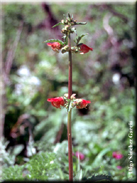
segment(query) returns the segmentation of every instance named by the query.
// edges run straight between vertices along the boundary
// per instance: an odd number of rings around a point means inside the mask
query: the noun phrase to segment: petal
[[[52,46],[53,43],[47,43],[48,46]]]
[[[63,97],[57,97],[53,98],[46,99],[48,100],[46,101],[51,102],[52,105],[57,108],[60,108],[61,105],[64,106],[65,102]]]
[[[86,108],[86,105],[87,107],[88,103],[92,103],[91,102],[87,100],[81,99],[81,101],[77,103],[76,109],[77,108],[79,109]]]
[[[52,102],[53,101],[52,98],[50,98],[46,100],[49,102]]]

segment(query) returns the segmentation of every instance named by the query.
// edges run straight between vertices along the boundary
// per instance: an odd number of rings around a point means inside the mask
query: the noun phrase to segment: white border
[[[61,3],[65,2],[63,3],[67,2],[76,3],[85,2],[83,3],[87,2],[91,3],[89,2],[98,3],[108,3],[106,2],[113,3],[134,3],[137,1],[135,0],[74,0],[76,1],[72,0],[1,0],[0,2],[5,3],[14,3],[18,2],[27,3],[34,3],[49,2],[58,3],[63,2]]]

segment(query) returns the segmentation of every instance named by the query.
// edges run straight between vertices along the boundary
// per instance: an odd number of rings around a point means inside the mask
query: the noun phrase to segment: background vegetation
[[[110,176],[114,180],[122,180],[135,179],[135,148],[135,107],[135,61],[136,57],[135,38],[135,4],[105,4],[72,3],[26,4],[22,3],[16,4],[3,3],[3,49],[4,71],[4,82],[6,92],[5,99],[6,106],[5,113],[4,137],[1,141],[1,161],[3,168],[3,180],[22,180],[26,179],[35,180],[68,179],[68,160],[67,137],[67,117],[65,109],[56,109],[47,102],[47,98],[61,96],[68,91],[68,54],[54,53],[43,41],[53,38],[62,38],[61,30],[61,26],[57,27],[53,29],[52,26],[60,21],[68,12],[73,15],[78,22],[83,21],[87,22],[86,26],[77,26],[77,34],[87,33],[89,34],[82,39],[83,43],[93,48],[93,52],[90,52],[84,55],[77,54],[73,54],[73,93],[76,93],[78,98],[84,98],[92,102],[87,109],[74,109],[72,119],[73,152],[79,152],[83,153],[85,157],[83,161],[79,161],[74,155],[74,180],[85,180],[93,175],[104,174]],[[133,175],[129,174],[129,126],[129,121],[133,121],[133,160],[134,164],[133,171]],[[112,154],[115,150],[123,154],[123,158],[119,160],[113,158]],[[117,166],[122,166],[119,170]]]

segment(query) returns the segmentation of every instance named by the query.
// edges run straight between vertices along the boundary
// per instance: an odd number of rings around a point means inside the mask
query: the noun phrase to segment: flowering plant
[[[74,96],[77,94],[72,94],[72,52],[77,53],[83,54],[88,53],[88,52],[93,50],[94,49],[82,43],[80,43],[81,39],[87,34],[83,34],[80,36],[76,37],[75,41],[74,39],[75,45],[73,46],[71,46],[71,34],[75,32],[76,32],[76,28],[73,26],[78,25],[84,25],[87,23],[85,22],[78,22],[72,18],[74,17],[69,15],[71,14],[68,14],[68,18],[67,16],[66,20],[62,20],[57,24],[52,27],[55,27],[59,25],[63,25],[66,27],[62,28],[62,31],[60,31],[64,34],[63,39],[64,41],[56,39],[52,39],[45,41],[47,44],[47,46],[51,47],[53,51],[58,52],[61,50],[62,53],[68,52],[69,58],[69,67],[68,86],[68,94],[64,94],[64,96],[52,98],[48,98],[47,101],[51,103],[54,107],[62,109],[61,108],[61,106],[66,108],[68,113],[68,123],[67,127],[68,139],[68,143],[69,167],[69,180],[73,181],[73,163],[72,154],[73,156],[72,149],[71,128],[71,110],[75,107],[78,109],[86,108],[89,103],[92,103],[88,100],[82,99],[78,99]],[[76,156],[81,160],[85,159],[84,158],[83,154],[77,153],[76,152]]]

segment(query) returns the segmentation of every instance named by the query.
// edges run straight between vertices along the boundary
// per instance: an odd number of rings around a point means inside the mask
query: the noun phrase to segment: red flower
[[[115,152],[113,152],[112,156],[114,156],[112,157],[116,159],[120,159],[124,156],[122,154]]]
[[[88,100],[80,99],[77,99],[75,102],[77,110],[78,109],[87,108],[85,107],[89,104],[87,103],[92,103]]]
[[[46,100],[49,102],[51,102],[52,105],[57,108],[60,108],[61,105],[64,106],[65,102],[63,97],[58,97],[54,98],[50,98]]]
[[[80,152],[77,152],[75,153],[77,158],[81,160],[81,161],[85,159],[85,155],[84,154]]]
[[[54,43],[47,43],[48,46],[52,46],[51,47],[54,51],[59,52],[59,51],[61,48],[62,47],[60,43],[56,42],[52,42]]]
[[[81,42],[78,46],[80,47],[80,50],[78,50],[82,52],[79,54],[84,54],[90,51],[91,50],[92,52],[93,48],[91,48],[86,45],[82,43]]]

